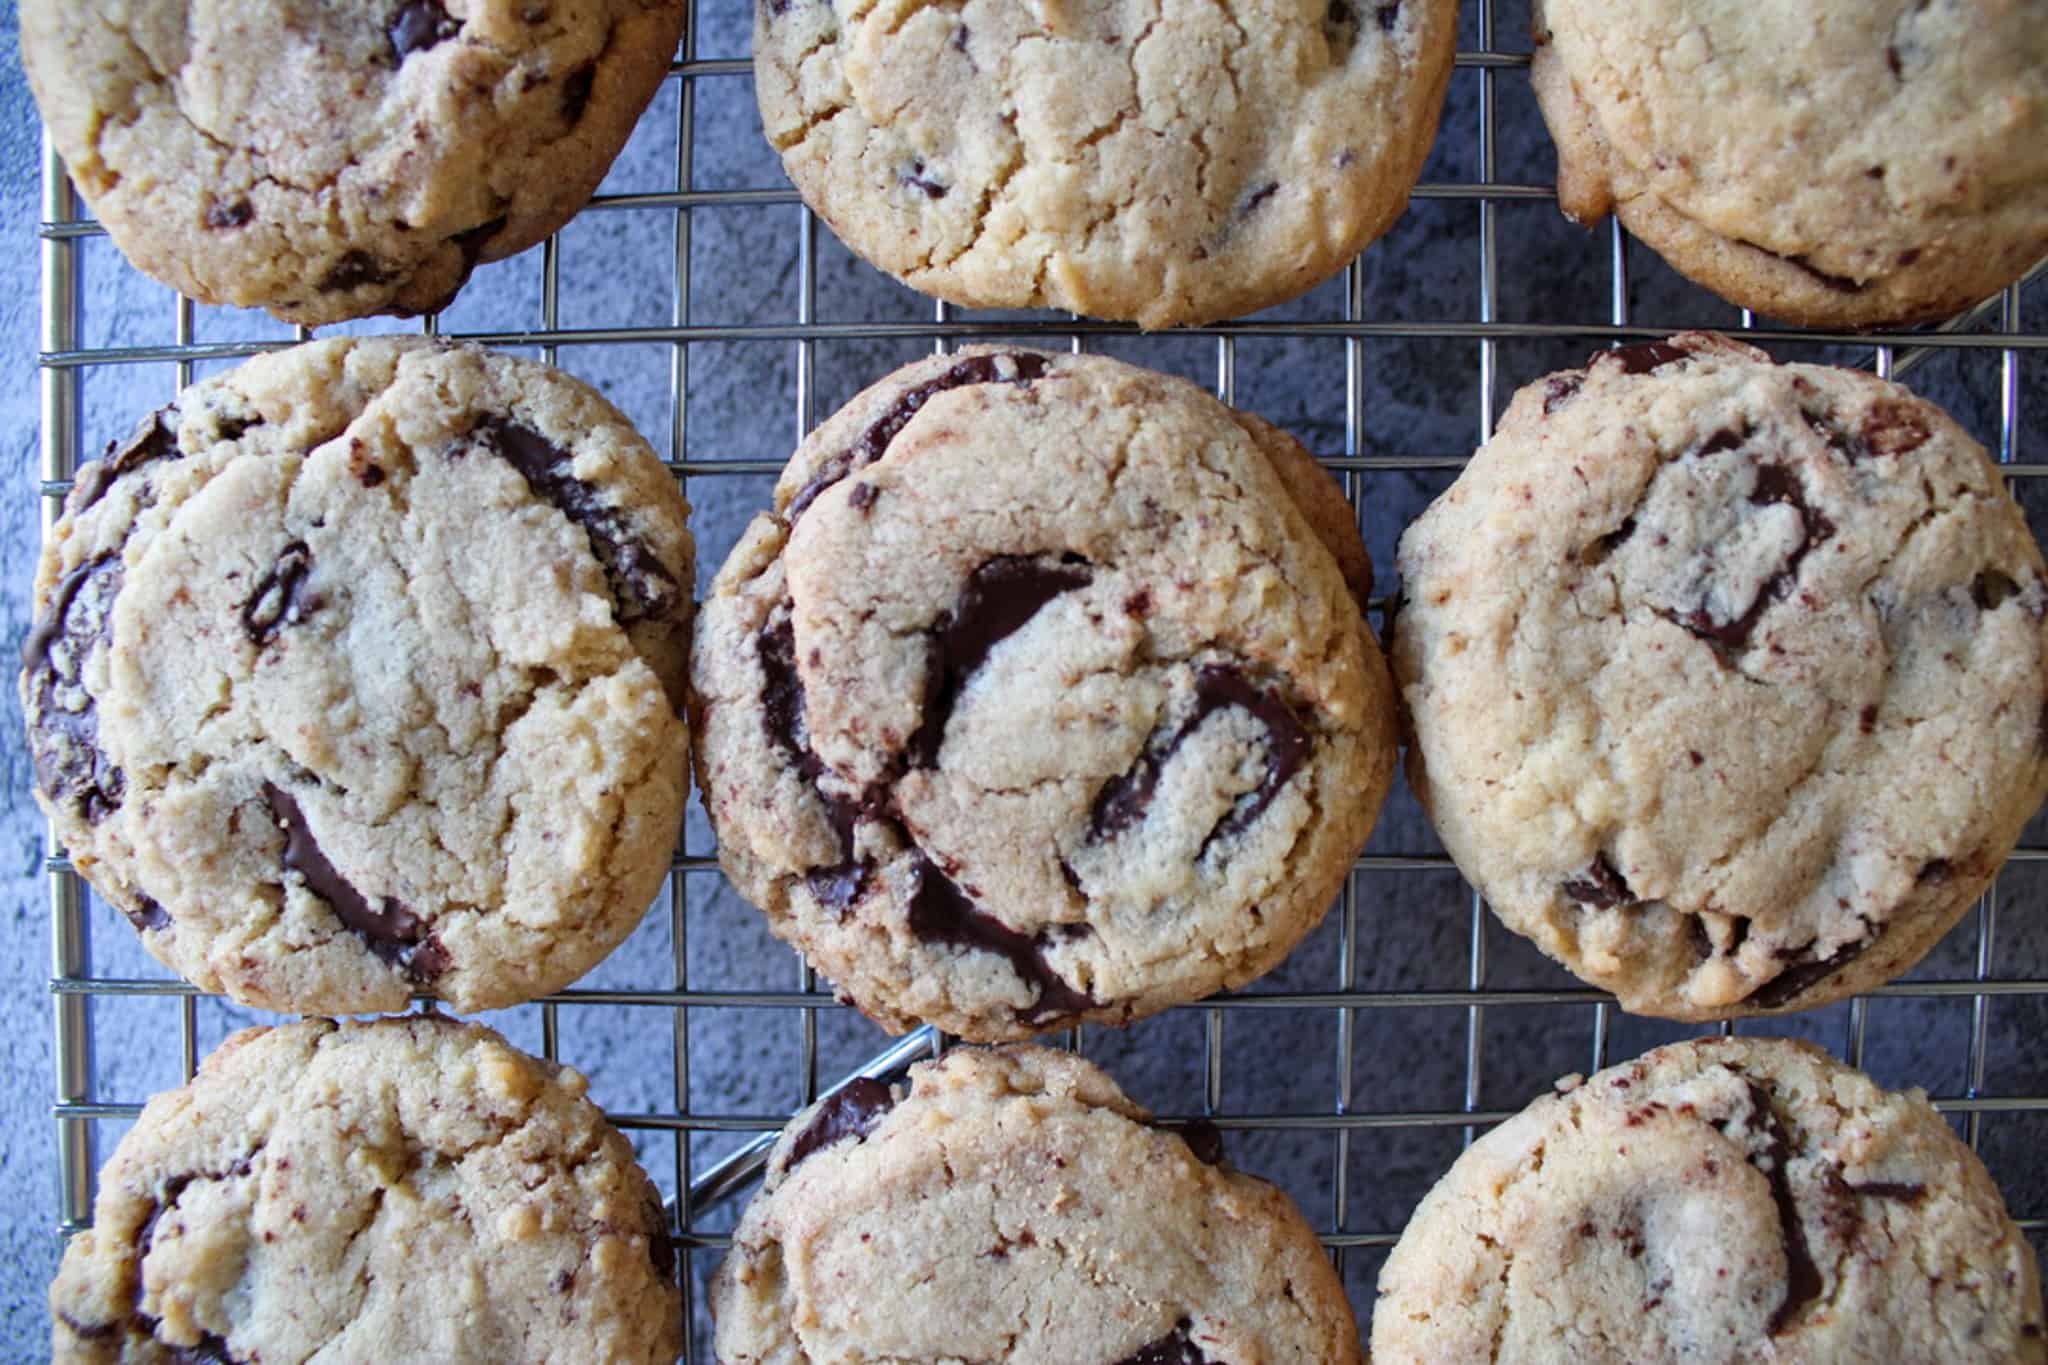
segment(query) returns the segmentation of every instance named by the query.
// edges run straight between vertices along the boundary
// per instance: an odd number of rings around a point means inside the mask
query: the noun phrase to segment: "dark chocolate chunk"
[[[316,287],[323,292],[341,292],[365,286],[388,283],[392,278],[384,265],[371,255],[358,249],[352,249],[341,256],[318,281]]]
[[[1589,565],[1596,565],[1603,562],[1633,535],[1636,529],[1636,522],[1632,516],[1623,521],[1615,530],[1596,539],[1581,552],[1581,561]]]
[[[386,32],[394,65],[400,64],[414,52],[429,49],[459,32],[462,24],[450,16],[440,0],[405,0],[386,26]]]
[[[1213,1122],[1205,1118],[1198,1118],[1190,1121],[1178,1129],[1179,1134],[1197,1160],[1207,1165],[1218,1166],[1225,1160],[1225,1150],[1221,1132]]]
[[[925,176],[926,166],[922,159],[911,161],[910,166],[898,175],[899,184],[922,192],[926,197],[936,200],[946,196],[949,186]]]
[[[1049,600],[1091,582],[1092,574],[1085,564],[1074,566],[1021,556],[1000,556],[983,563],[970,574],[954,610],[940,618],[930,633],[929,678],[922,721],[906,747],[912,767],[935,767],[947,724],[960,694],[995,646],[1026,624]]]
[[[1869,1182],[1864,1184],[1845,1184],[1844,1188],[1859,1196],[1892,1200],[1908,1203],[1917,1203],[1926,1193],[1925,1185],[1914,1182]]]
[[[1037,990],[1037,1000],[1018,1011],[1018,1017],[1028,1025],[1094,1008],[1101,1003],[1085,991],[1078,990],[1053,971],[1043,954],[1048,935],[1026,936],[977,908],[967,894],[920,850],[912,874],[915,880],[909,902],[908,924],[912,932],[922,940],[970,950],[994,952],[1006,958],[1021,981]]]
[[[206,212],[205,221],[208,228],[218,230],[229,230],[247,225],[254,218],[254,208],[246,198],[230,204],[215,202],[210,204]]]
[[[1375,18],[1379,28],[1384,32],[1391,32],[1396,26],[1400,7],[1399,0],[1391,0],[1391,3],[1380,3],[1375,10]]]
[[[1256,688],[1236,667],[1211,663],[1198,670],[1194,709],[1164,743],[1150,743],[1128,772],[1107,782],[1098,793],[1091,812],[1089,839],[1096,842],[1142,820],[1152,801],[1161,772],[1172,755],[1213,712],[1237,706],[1249,712],[1266,730],[1266,772],[1258,787],[1241,798],[1207,835],[1197,856],[1202,856],[1217,839],[1240,833],[1257,819],[1307,759],[1313,742],[1299,718],[1277,693]]]
[[[509,221],[506,216],[500,215],[486,222],[456,234],[451,238],[460,252],[464,262],[463,277],[465,281],[481,260],[492,238],[502,231]]]
[[[805,1127],[792,1142],[787,1169],[793,1169],[817,1151],[848,1138],[864,1139],[896,1102],[888,1086],[880,1081],[863,1077],[855,1079],[820,1104]]]
[[[269,643],[283,626],[298,624],[322,605],[323,599],[307,590],[306,585],[312,571],[313,557],[304,541],[294,541],[285,547],[242,605],[240,616],[245,633],[251,642],[260,647]]]
[[[242,1365],[241,1358],[232,1354],[225,1339],[210,1332],[202,1332],[199,1344],[192,1346],[160,1344],[166,1347],[168,1365]]]
[[[74,516],[97,503],[117,478],[158,459],[179,458],[181,454],[177,442],[178,408],[173,405],[158,410],[142,420],[124,443],[117,448],[111,442],[103,458],[79,471],[71,501],[71,509]]]
[[[650,1261],[661,1281],[671,1284],[676,1282],[677,1259],[675,1246],[670,1236],[668,1215],[658,1197],[650,1195],[647,1199],[647,1208],[655,1229],[647,1238]],[[574,1270],[568,1273],[573,1284]]]
[[[1334,62],[1344,63],[1355,44],[1358,22],[1357,12],[1350,0],[1330,0],[1321,25]]]
[[[393,897],[382,897],[376,907],[337,871],[320,848],[296,801],[285,791],[266,780],[261,791],[274,819],[287,838],[281,861],[286,870],[299,872],[308,890],[326,902],[339,920],[364,939],[374,954],[420,984],[430,984],[453,964],[429,925]]]
[[[1579,877],[1562,882],[1560,888],[1567,897],[1579,903],[1602,909],[1632,904],[1639,900],[1604,851],[1598,854]]]
[[[792,498],[785,515],[793,526],[817,496],[852,472],[879,459],[888,446],[932,396],[951,389],[989,383],[1025,383],[1044,377],[1048,358],[1034,354],[1006,353],[974,356],[955,365],[925,383],[908,390],[849,447],[827,459],[809,482]],[[1004,377],[998,363],[1006,359],[1013,362],[1015,374]]]
[[[1916,884],[1938,884],[1947,882],[1953,875],[1953,865],[1947,858],[1935,858],[1922,865],[1916,874]]]
[[[1749,502],[1757,506],[1779,503],[1793,507],[1801,518],[1802,538],[1789,554],[1783,567],[1761,585],[1749,607],[1738,617],[1718,623],[1703,604],[1678,622],[1686,629],[1724,651],[1738,652],[1744,649],[1765,611],[1792,591],[1800,565],[1813,546],[1831,536],[1835,528],[1829,520],[1808,506],[1796,475],[1783,464],[1771,463],[1759,465]]]
[[[123,562],[116,551],[81,564],[60,582],[47,611],[24,641],[22,656],[31,691],[31,747],[38,786],[51,801],[72,803],[89,823],[96,824],[119,806],[126,787],[124,775],[97,746],[96,702],[83,685],[85,659],[96,645],[111,640],[114,604],[123,582]]]
[[[1978,574],[1971,583],[1971,596],[1978,608],[1987,611],[1995,610],[2007,600],[2020,591],[2018,584],[2006,574],[1995,569],[1986,569]]]
[[[1768,1321],[1769,1335],[1778,1336],[1804,1306],[1820,1295],[1825,1283],[1810,1254],[1800,1215],[1792,1199],[1787,1166],[1791,1152],[1785,1131],[1765,1091],[1752,1081],[1748,1084],[1752,1124],[1768,1140],[1764,1151],[1747,1158],[1766,1175],[1780,1220],[1781,1239],[1787,1265],[1786,1294]],[[1728,1124],[1717,1124],[1725,1134]]]
[[[1792,1003],[1814,985],[1833,975],[1868,949],[1875,940],[1867,938],[1844,946],[1826,957],[1813,957],[1810,946],[1781,955],[1790,959],[1791,965],[1753,992],[1744,1003],[1761,1008],[1776,1008]]]
[[[870,511],[879,496],[879,489],[872,483],[862,482],[855,485],[849,492],[849,503],[855,509],[864,513]]]
[[[854,856],[853,834],[865,804],[833,796],[818,783],[826,767],[809,746],[802,732],[805,693],[796,667],[792,624],[787,618],[761,632],[756,645],[764,676],[763,701],[763,728],[770,742],[785,753],[801,778],[812,786],[837,837],[842,856],[841,863],[810,870],[805,880],[820,902],[844,915],[864,894],[873,865]]]
[[[572,127],[580,122],[586,111],[594,89],[595,67],[594,62],[585,62],[564,78],[561,94],[561,110],[564,121]]]
[[[1707,439],[1695,453],[1699,455],[1710,455],[1739,449],[1746,443],[1752,434],[1746,424],[1740,430],[1729,428],[1720,429]]]
[[[1612,349],[1597,353],[1589,360],[1589,365],[1606,360],[1616,362],[1627,374],[1644,374],[1686,359],[1690,354],[1689,350],[1664,342],[1644,342]]]
[[[1896,45],[1888,44],[1885,51],[1886,63],[1890,72],[1895,79],[1903,79],[1903,65]]]
[[[1238,211],[1241,216],[1250,215],[1279,190],[1279,182],[1270,182],[1249,194],[1240,206]]]
[[[359,482],[366,488],[374,488],[380,486],[385,480],[387,476],[382,466],[370,462],[358,471],[356,476]]]
[[[1214,1365],[1211,1361],[1190,1338],[1193,1322],[1184,1316],[1177,1323],[1172,1333],[1142,1347],[1135,1353],[1114,1365]]]
[[[162,930],[171,926],[173,921],[160,903],[146,894],[137,892],[138,905],[136,909],[124,909],[124,914],[138,930]]]
[[[1859,731],[1864,734],[1870,734],[1874,732],[1879,709],[1874,703],[1863,706],[1859,714]]]
[[[1881,456],[1904,454],[1924,444],[1931,434],[1924,411],[1917,403],[1889,398],[1875,401],[1861,424],[1859,433],[1865,452]]]
[[[1543,410],[1546,415],[1555,412],[1579,392],[1584,382],[1584,372],[1573,371],[1550,376],[1546,379]]]
[[[549,502],[585,531],[595,556],[604,569],[620,624],[670,617],[682,599],[678,581],[659,560],[649,545],[635,534],[623,513],[602,501],[596,489],[572,475],[572,455],[525,424],[493,415],[478,423],[472,437],[491,448],[522,475],[534,493]]]

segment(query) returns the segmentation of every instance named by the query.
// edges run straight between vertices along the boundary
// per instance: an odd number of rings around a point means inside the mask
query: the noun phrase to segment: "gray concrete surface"
[[[32,1359],[46,1350],[42,1292],[56,1258],[47,900],[17,716],[0,731],[6,789],[0,1050],[10,1082],[0,1095],[0,1359]],[[802,1100],[803,1020],[792,1012],[696,1007],[680,1036],[667,1008],[577,1006],[557,1011],[559,1055],[589,1072],[598,1099],[623,1114],[674,1114],[678,1074],[698,1115],[781,1116]],[[602,386],[665,452],[697,461],[783,459],[796,436],[797,348],[786,340],[693,344],[682,423],[670,412],[667,346],[562,347],[558,362]],[[11,4],[0,65],[0,212],[10,249],[0,254],[0,399],[10,492],[0,503],[5,635],[20,636],[36,537],[36,123],[16,61]],[[1359,1131],[1344,1150],[1331,1130],[1232,1133],[1233,1158],[1287,1187],[1322,1226],[1391,1233],[1461,1146],[1456,1126]],[[801,966],[714,875],[698,874],[683,888],[685,942],[676,943],[666,902],[584,985],[667,990],[682,959],[692,989],[794,988]],[[1358,876],[1353,985],[1372,991],[1464,988],[1471,956],[1469,893],[1447,872],[1382,872]],[[1397,338],[1364,343],[1364,442],[1372,453],[1461,457],[1478,437],[1479,349],[1473,341]],[[790,322],[798,310],[797,209],[774,205],[695,210],[686,260],[693,323]],[[561,239],[561,324],[664,324],[676,289],[671,210],[587,212]],[[1222,1028],[1221,1113],[1310,1115],[1331,1110],[1340,1091],[1337,1015],[1325,1009],[1230,1011]],[[1364,260],[1366,316],[1375,320],[1462,321],[1477,317],[1480,212],[1471,201],[1423,200]],[[1357,1011],[1349,1086],[1353,1110],[1458,1110],[1465,1102],[1469,1018],[1462,1007]],[[1500,319],[1608,320],[1607,238],[1567,225],[1547,201],[1498,204]],[[1345,349],[1339,341],[1257,337],[1235,346],[1235,397],[1329,454],[1344,447]],[[1592,1056],[1593,1011],[1583,1006],[1491,1006],[1478,1023],[1480,1108],[1513,1108]],[[1883,1001],[1868,1007],[1866,1065],[1883,1081],[1954,1097],[1966,1090],[1973,1009],[1967,1000]],[[1180,1115],[1203,1107],[1206,1015],[1180,1011],[1123,1032],[1088,1028],[1080,1044],[1147,1104]],[[95,1099],[132,1103],[181,1080],[176,1002],[143,998],[94,1003]],[[756,189],[785,183],[761,137],[745,78],[712,75],[697,85],[694,186]],[[96,239],[84,246],[84,338],[93,346],[171,341],[173,300]],[[2048,1093],[2047,1005],[2021,997],[1987,1007],[1984,1094]],[[818,231],[817,317],[929,319],[930,305],[854,260]],[[1990,976],[2048,976],[2047,873],[2032,863],[2006,873]],[[442,321],[448,332],[501,331],[538,325],[540,252],[484,269]],[[2048,1217],[2047,1118],[1987,1116],[1980,1142],[2017,1215]],[[94,367],[82,384],[83,450],[96,451],[174,389],[170,365]],[[1996,355],[1939,356],[1911,377],[1987,440],[2000,429]],[[1498,179],[1522,185],[1548,182],[1552,158],[1521,72],[1498,76]],[[1691,288],[1640,248],[1631,254],[1634,318],[1658,326],[1737,323],[1735,311]],[[929,343],[846,339],[815,347],[817,416]],[[1384,568],[1399,530],[1452,476],[1440,470],[1371,475],[1360,498],[1371,550]],[[766,477],[692,478],[705,577],[767,494]],[[677,89],[670,84],[610,179],[611,191],[672,187]],[[1428,181],[1478,181],[1479,72],[1458,73]],[[816,1014],[816,1071],[827,1082],[887,1041],[857,1016],[828,1006]],[[1257,990],[1326,990],[1344,985],[1337,916]],[[1173,337],[1101,339],[1097,349],[1215,382],[1215,342]],[[1488,921],[1485,984],[1498,988],[1571,986],[1564,974]],[[1501,344],[1496,412],[1516,384],[1587,355],[1589,341],[1551,338]],[[92,968],[99,977],[163,977],[116,915],[94,906]],[[2048,359],[2026,359],[2020,369],[2020,458],[2048,453]],[[697,56],[745,53],[745,0],[703,0]],[[1399,789],[1372,844],[1378,852],[1437,851],[1410,795]],[[1914,974],[1921,979],[1964,979],[1975,971],[1979,939],[1970,921]],[[272,339],[287,333],[259,315],[200,309],[199,340]],[[1688,1031],[1614,1015],[1607,1042],[1615,1060]],[[1850,1043],[1846,1006],[1780,1024],[1841,1051]],[[259,1016],[209,999],[196,1008],[200,1048]],[[634,1133],[656,1179],[673,1192],[680,1162],[668,1133]],[[543,1045],[543,1011],[529,1006],[491,1019],[529,1049]],[[1331,284],[1273,317],[1341,318],[1342,287]],[[1345,1273],[1363,1315],[1382,1253],[1351,1253]],[[720,1132],[690,1140],[696,1168],[745,1138]],[[1525,8],[1501,4],[1500,46],[1521,48]],[[1783,358],[1859,358],[1861,353],[1785,343]],[[2034,288],[2026,320],[2043,326],[2048,290]],[[700,815],[692,813],[688,850],[709,850]],[[1341,1158],[1349,1204],[1339,1221],[1334,1201]],[[102,1156],[126,1125],[97,1124]],[[705,1232],[730,1226],[730,1206],[699,1224]],[[1467,4],[1465,48],[1476,46],[1474,5]],[[698,1280],[715,1257],[694,1257]]]

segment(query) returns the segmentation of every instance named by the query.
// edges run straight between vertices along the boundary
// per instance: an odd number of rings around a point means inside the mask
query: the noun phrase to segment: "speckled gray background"
[[[48,910],[40,840],[10,688],[0,743],[6,786],[5,988],[0,988],[0,1133],[0,1356],[30,1359],[47,1351],[42,1293],[57,1256]],[[802,1101],[803,1020],[795,1011],[694,1005],[680,1066],[673,1010],[641,1005],[569,1005],[557,1011],[560,1056],[587,1071],[607,1108],[630,1115],[673,1115],[678,1069],[698,1115],[780,1116]],[[695,461],[780,461],[796,439],[797,347],[787,339],[691,343],[682,422],[670,410],[668,343],[561,347],[559,363],[603,387],[667,454]],[[18,64],[12,3],[0,39],[0,188],[11,249],[0,255],[0,391],[11,494],[0,505],[6,636],[24,631],[37,523],[37,126]],[[1336,1217],[1338,1139],[1332,1129],[1232,1131],[1233,1159],[1289,1188],[1321,1227],[1390,1234],[1461,1146],[1458,1126],[1360,1129],[1349,1138],[1343,1219]],[[1366,452],[1438,460],[1465,455],[1479,434],[1480,346],[1470,338],[1374,337],[1359,346]],[[1463,990],[1471,958],[1469,894],[1453,872],[1428,868],[1359,873],[1351,985],[1367,993]],[[691,990],[792,990],[800,964],[712,874],[691,874],[685,890],[687,940],[678,954],[665,898],[635,936],[583,986],[667,991],[682,956]],[[800,312],[797,208],[724,202],[691,210],[687,262],[691,324],[789,324]],[[566,328],[668,324],[678,284],[672,207],[587,212],[562,235],[559,324]],[[1477,320],[1481,221],[1476,200],[1426,197],[1362,261],[1364,318],[1417,325]],[[1227,1117],[1328,1113],[1341,1093],[1336,1012],[1278,1005],[1224,1012],[1220,1112]],[[1464,1005],[1380,1005],[1354,1013],[1351,1109],[1409,1113],[1457,1110],[1465,1103],[1468,1018]],[[1496,200],[1500,321],[1609,321],[1608,237],[1570,227],[1543,197]],[[1331,456],[1346,439],[1345,343],[1333,338],[1246,336],[1234,346],[1234,397]],[[1517,1108],[1558,1074],[1590,1065],[1594,1011],[1584,1004],[1494,1005],[1480,1023],[1479,1107]],[[1866,1066],[1883,1081],[1953,1098],[1969,1089],[1971,1000],[1884,998],[1868,1004]],[[1124,1032],[1085,1029],[1080,1044],[1145,1103],[1177,1115],[1203,1106],[1207,1014],[1182,1010]],[[133,1103],[181,1079],[178,1002],[141,996],[94,1003],[95,1100]],[[786,187],[760,132],[745,74],[708,73],[697,82],[693,188],[705,191]],[[173,340],[172,295],[128,269],[104,239],[82,245],[83,345],[161,345]],[[1982,1095],[2048,1094],[2048,997],[2024,992],[1992,999],[1985,1012]],[[1985,1115],[1979,1142],[2018,1217],[2048,1217],[2048,1112]],[[818,231],[816,319],[929,320],[931,305],[855,261]],[[2043,864],[2027,861],[2002,877],[1989,977],[2048,977]],[[441,322],[448,332],[507,332],[540,323],[539,251],[483,270]],[[170,364],[93,367],[82,382],[82,451],[95,452],[176,387]],[[1988,442],[2001,430],[1997,352],[1938,355],[1909,376]],[[1512,68],[1496,76],[1496,181],[1547,185],[1554,166],[1523,74]],[[1735,310],[1689,287],[1639,247],[1630,254],[1631,321],[1652,326],[1736,325]],[[818,416],[930,342],[844,338],[815,345],[815,409]],[[1360,500],[1371,550],[1384,569],[1399,529],[1453,476],[1443,468],[1368,474]],[[708,577],[768,488],[765,476],[691,478],[703,577]],[[611,193],[673,189],[678,82],[669,83],[605,187]],[[1480,181],[1480,71],[1458,72],[1427,184]],[[1334,916],[1258,992],[1326,991],[1345,985],[1340,916]],[[1576,983],[1488,921],[1484,941],[1489,988],[1559,990]],[[819,1072],[828,1081],[887,1042],[874,1027],[822,999],[815,1025]],[[1215,340],[1097,337],[1093,348],[1216,383]],[[1503,340],[1494,411],[1520,382],[1586,357],[1587,337]],[[2020,360],[2016,458],[2040,461],[2048,449],[2048,358]],[[99,977],[162,978],[116,915],[94,905],[92,970]],[[696,58],[744,56],[746,0],[702,0]],[[1405,790],[1397,788],[1371,852],[1439,853]],[[1968,920],[1912,977],[1963,980],[1977,972],[1977,919]],[[194,333],[202,342],[288,337],[262,315],[199,309]],[[1607,1053],[1615,1060],[1692,1030],[1613,1015]],[[1841,1005],[1774,1026],[1847,1050],[1850,1012]],[[261,1016],[206,999],[196,1009],[200,1047]],[[665,1190],[677,1183],[671,1135],[642,1127],[634,1138]],[[1342,319],[1339,281],[1269,318]],[[1526,51],[1526,7],[1502,0],[1495,23],[1501,50]],[[1382,1252],[1351,1251],[1345,1275],[1364,1313]],[[491,1018],[527,1048],[543,1043],[539,1006]],[[1867,360],[1869,351],[1773,343],[1780,358]],[[692,1139],[697,1168],[747,1136],[723,1131]],[[2025,320],[2042,328],[2048,287],[2029,290]],[[1462,48],[1479,46],[1477,5],[1467,0]],[[97,1124],[102,1157],[127,1125]],[[708,850],[700,818],[693,814],[689,851]],[[2039,532],[2043,499],[2021,482]],[[729,1227],[729,1208],[699,1224],[707,1232]]]

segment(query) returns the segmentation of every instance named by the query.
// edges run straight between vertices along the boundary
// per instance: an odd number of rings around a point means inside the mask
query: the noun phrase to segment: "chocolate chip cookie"
[[[1842,0],[1798,6],[1724,4],[1701,0],[1535,0],[1533,86],[1558,148],[1560,205],[1574,220],[1592,222],[1611,212],[1680,271],[1735,303],[1801,325],[1840,327],[1919,321],[1952,314],[2006,286],[2048,253],[2048,25],[2037,5],[2006,0]]]
[[[1279,1189],[1228,1167],[1215,1129],[1162,1130],[1097,1068],[1077,1057],[1032,1046],[960,1050],[912,1069],[908,1091],[865,1080],[795,1117],[771,1153],[765,1185],[744,1214],[710,1292],[718,1358],[730,1365],[804,1360],[1007,1361],[1019,1365],[1205,1365],[1254,1361],[1275,1365],[1344,1365],[1361,1360],[1355,1323],[1341,1285],[1302,1215]]]
[[[1380,1275],[1371,1356],[1382,1362],[1473,1360],[1622,1362],[2047,1361],[2038,1265],[1983,1165],[1918,1091],[1891,1094],[1808,1043],[1762,1038],[1713,1038],[1666,1047],[1582,1081],[1574,1076],[1471,1146],[1419,1206]]]
[[[1390,779],[1394,746],[1391,685],[1361,612],[1371,570],[1341,492],[1292,439],[1183,382],[1099,357],[981,348],[911,364],[858,396],[805,441],[715,581],[703,609],[692,674],[699,777],[728,876],[855,1004],[892,1031],[928,1021],[975,1040],[1022,1037],[1081,1019],[1120,1023],[1248,980],[1273,966],[1321,919],[1368,834]]]
[[[2039,548],[1985,452],[1939,409],[1863,372],[1789,364],[1710,333],[1598,353],[1585,370],[1554,374],[1517,393],[1496,435],[1400,542],[1403,599],[1391,652],[1414,733],[1409,771],[1449,852],[1506,924],[1637,1013],[1698,1020],[1808,1008],[1887,981],[1917,962],[1984,889],[2048,790],[2048,585]]]
[[[662,1201],[625,1140],[586,1097],[582,1075],[522,1054],[489,1029],[432,1015],[359,1022],[312,1020],[230,1036],[185,1087],[154,1097],[100,1174],[92,1228],[72,1238],[50,1295],[55,1358],[68,1362],[377,1360],[382,1362],[671,1361],[682,1347],[680,1298]]]
[[[1453,57],[1456,0],[1321,0],[1249,14],[1213,6],[1168,7],[1128,0],[1026,6],[995,0],[882,9],[845,0],[757,0],[754,43],[757,92],[765,129],[805,201],[860,255],[918,290],[973,307],[1052,307],[1157,328],[1239,315],[1295,297],[1338,271],[1402,213],[1434,136]]]
[[[235,4],[171,0],[23,0],[22,56],[49,131],[75,182],[118,246],[139,269],[202,302],[263,307],[287,322],[314,325],[373,314],[432,312],[448,303],[476,265],[525,250],[565,223],[591,196],[669,67],[683,24],[682,0],[344,0],[272,0]]]
[[[198,985],[274,1011],[348,1013],[400,1008],[420,990],[467,1010],[506,1006],[567,985],[612,949],[636,924],[665,874],[686,788],[686,729],[679,715],[687,659],[693,551],[676,483],[623,416],[581,382],[537,363],[419,338],[320,342],[265,356],[190,388],[79,477],[41,558],[20,686],[40,800],[79,870],[135,923],[150,951]]]

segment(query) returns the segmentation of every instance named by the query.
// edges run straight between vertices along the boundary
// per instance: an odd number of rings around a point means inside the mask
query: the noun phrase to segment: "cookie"
[[[1214,1127],[1162,1130],[1099,1069],[1073,1055],[1029,1046],[995,1050],[961,1049],[911,1069],[909,1090],[864,1080],[796,1116],[771,1152],[765,1184],[743,1215],[710,1291],[717,1358],[729,1365],[806,1361],[1006,1361],[1018,1365],[1224,1365],[1344,1365],[1361,1361],[1355,1323],[1341,1285],[1304,1217],[1278,1188],[1229,1168]]]
[[[1928,320],[1956,313],[2014,281],[2048,253],[2048,27],[2037,5],[2004,0],[1839,0],[1815,6],[1739,5],[1696,0],[1535,0],[1532,80],[1540,108],[1557,144],[1559,206],[1587,224],[1612,213],[1682,273],[1738,305],[1804,326],[1857,327]]]
[[[1336,272],[1400,216],[1432,142],[1453,59],[1456,0],[1308,0],[1256,14],[1115,0],[1020,5],[986,0],[945,7],[878,8],[845,0],[757,0],[754,39],[756,87],[765,130],[804,199],[856,253],[918,290],[970,307],[1050,307],[1157,328],[1239,315],[1296,297]]]
[[[75,183],[122,252],[141,270],[202,303],[263,307],[284,321],[310,326],[379,313],[427,313],[447,305],[476,265],[521,252],[561,226],[590,198],[668,70],[684,21],[681,0],[386,0],[377,4],[273,0],[236,5],[173,0],[23,0],[21,54],[48,130]]]
[[[50,1293],[55,1355],[60,1361],[177,1360],[300,1362],[310,1358],[394,1362],[671,1361],[681,1348],[681,1300],[662,1201],[625,1140],[586,1097],[581,1074],[522,1054],[486,1027],[415,1014],[366,1022],[306,1021],[231,1035],[183,1088],[153,1097],[100,1174],[92,1227],[72,1238]]]
[[[1409,772],[1450,854],[1505,924],[1634,1012],[1697,1021],[1812,1007],[1888,981],[1918,961],[1982,892],[2048,791],[2048,585],[2039,548],[1985,452],[1937,407],[1864,373],[1788,363],[1709,333],[1598,353],[1585,370],[1555,374],[1518,392],[1494,437],[1400,542],[1403,599],[1391,651],[1413,733]]]
[[[1419,1206],[1382,1270],[1372,1328],[1372,1358],[1381,1363],[1474,1360],[1624,1362],[2046,1361],[2037,1262],[1982,1164],[1919,1092],[1889,1093],[1807,1042],[1733,1036],[1670,1045],[1582,1081],[1575,1075],[1473,1144]]]
[[[973,1040],[1016,1038],[1082,1020],[1120,1023],[1249,980],[1274,966],[1325,914],[1368,834],[1390,779],[1394,741],[1391,686],[1361,611],[1371,572],[1340,490],[1291,439],[1183,382],[1100,357],[980,348],[910,364],[855,398],[803,443],[714,582],[702,610],[691,678],[699,780],[729,878],[854,1004],[891,1031],[926,1021]]]
[[[41,802],[78,870],[133,921],[150,951],[199,986],[272,1011],[342,1013],[397,1009],[422,990],[469,1011],[511,1005],[569,984],[618,944],[635,926],[665,875],[685,796],[687,732],[679,713],[687,659],[693,549],[676,483],[623,416],[581,382],[537,363],[417,338],[324,341],[264,356],[191,388],[79,476],[40,561],[20,689]]]

